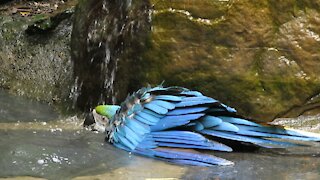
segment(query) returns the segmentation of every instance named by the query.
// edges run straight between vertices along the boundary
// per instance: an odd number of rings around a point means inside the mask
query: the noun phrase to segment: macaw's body
[[[143,88],[134,93],[125,100],[120,106],[110,105],[103,105],[97,106],[93,112],[93,116],[95,121],[94,125],[104,125],[100,130],[106,131],[107,136],[106,140],[121,149],[141,155],[179,164],[188,165],[204,166],[219,165],[229,165],[234,164],[227,160],[211,155],[199,152],[203,150],[224,151],[231,152],[233,148],[244,144],[249,146],[269,148],[282,148],[298,145],[291,142],[277,141],[280,139],[284,139],[300,141],[320,141],[320,136],[316,134],[287,129],[270,125],[263,125],[244,119],[236,114],[236,110],[227,106],[212,98],[203,95],[199,92],[180,87],[169,87],[165,88],[160,86],[153,88]],[[85,121],[86,125],[92,124]]]

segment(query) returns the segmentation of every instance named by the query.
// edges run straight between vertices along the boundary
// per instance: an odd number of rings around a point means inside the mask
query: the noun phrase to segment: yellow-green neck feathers
[[[103,116],[105,116],[109,119],[110,119],[115,115],[117,111],[120,107],[121,106],[113,105],[98,105],[95,109],[97,113]]]

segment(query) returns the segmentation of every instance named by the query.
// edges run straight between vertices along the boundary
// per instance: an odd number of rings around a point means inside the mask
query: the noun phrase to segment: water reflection
[[[312,157],[312,153],[319,153],[319,145],[315,144],[313,148],[305,148],[303,149],[311,154],[304,155],[290,155],[290,152],[286,152],[286,157],[276,152],[236,153],[213,153],[216,155],[226,158],[235,162],[235,166],[216,166],[209,168],[181,166],[172,165],[167,163],[137,156],[131,154],[117,149],[103,141],[103,135],[81,130],[60,131],[52,132],[44,130],[45,131],[17,130],[0,130],[0,151],[1,155],[0,166],[0,177],[17,176],[24,176],[43,177],[51,179],[69,178],[84,179],[98,178],[103,179],[112,177],[112,179],[135,179],[158,178],[206,179],[212,179],[216,178],[227,179],[320,179],[320,161],[319,157]],[[299,152],[293,151],[298,154]]]
[[[223,154],[223,158],[224,157],[235,162],[235,165],[232,167],[218,167],[214,169],[206,170],[190,168],[183,177],[183,179],[238,179],[242,180],[255,179],[320,179],[320,159],[312,156],[294,156],[289,154],[283,155],[276,154],[270,153],[265,153],[259,152],[257,153],[233,153]]]
[[[115,148],[104,142],[102,135],[91,132],[79,130],[51,132],[47,131],[37,131],[37,132],[21,130],[15,131],[10,131],[0,130],[0,136],[2,137],[0,141],[0,152],[2,155],[0,162],[0,177],[17,176],[22,176],[43,177],[53,179],[69,178],[79,176],[90,176],[98,174],[104,174],[105,178],[109,176],[127,178],[169,177],[179,177],[181,174],[181,167],[167,164],[157,161],[132,155],[128,153]]]

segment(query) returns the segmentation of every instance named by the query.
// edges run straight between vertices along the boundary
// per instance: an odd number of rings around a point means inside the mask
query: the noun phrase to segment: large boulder
[[[152,30],[150,34],[150,43],[146,52],[142,55],[144,60],[141,65],[144,77],[140,81],[157,84],[164,80],[166,85],[179,85],[198,90],[209,96],[214,97],[238,109],[239,113],[248,117],[264,121],[273,119],[282,116],[296,116],[306,112],[319,113],[320,107],[319,99],[320,69],[320,24],[319,1],[294,1],[288,0],[279,2],[267,0],[258,2],[248,1],[208,1],[174,0],[170,1],[152,1],[154,8],[152,16]]]
[[[262,121],[268,121],[278,117],[297,116],[306,112],[319,113],[319,90],[320,54],[320,24],[319,3],[310,0],[298,1],[288,0],[279,2],[270,0],[256,2],[248,1],[175,0],[167,1],[150,0],[152,11],[148,11],[149,5],[145,0],[123,1],[116,3],[100,0],[89,2],[80,2],[76,16],[72,42],[73,56],[78,83],[81,87],[78,105],[82,107],[89,107],[99,102],[116,103],[121,102],[126,96],[126,92],[131,92],[146,84],[156,85],[165,80],[165,85],[178,85],[201,91],[206,95],[214,97],[238,109],[240,114]],[[151,18],[151,29],[147,26]],[[128,28],[133,30],[128,33]]]
[[[30,97],[31,98],[52,103],[61,103],[69,100],[69,94],[73,82],[72,75],[73,74],[70,53],[70,41],[72,26],[72,17],[74,4],[69,4],[73,1],[69,1],[68,3],[60,4],[58,10],[55,4],[46,3],[44,7],[40,2],[29,2],[21,2],[5,5],[1,12],[0,21],[0,87],[8,89],[11,93]],[[50,9],[52,6],[55,10]]]
[[[298,1],[288,0],[282,1],[266,0],[257,2],[247,1],[171,0],[172,1],[142,0],[107,1],[103,0],[86,1],[81,0],[75,16],[71,45],[71,52],[74,68],[70,62],[70,34],[71,28],[70,17],[57,16],[57,18],[38,15],[25,17],[2,14],[0,21],[0,86],[7,88],[16,93],[51,102],[67,100],[71,89],[71,95],[79,107],[86,109],[100,103],[119,103],[131,92],[147,84],[156,85],[164,81],[166,86],[179,85],[200,91],[238,109],[239,113],[250,118],[267,121],[279,117],[297,116],[301,114],[316,114],[320,112],[320,79],[318,75],[320,70],[319,52],[320,46],[320,2],[309,0]]]

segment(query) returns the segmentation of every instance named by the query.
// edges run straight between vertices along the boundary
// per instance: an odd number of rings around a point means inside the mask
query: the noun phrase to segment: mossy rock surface
[[[39,14],[33,14],[29,11],[29,16],[23,16],[17,13],[13,14],[5,11],[1,12],[0,23],[0,83],[0,87],[7,89],[12,93],[51,103],[61,103],[69,100],[69,95],[72,84],[72,71],[70,53],[70,39],[72,27],[72,13],[74,4],[70,1],[63,7],[54,12],[48,13],[36,12]],[[8,4],[8,9],[14,9],[15,5],[9,6]]]
[[[223,1],[219,2],[205,1],[174,1],[152,1],[154,8],[152,15],[152,30],[149,38],[150,42],[143,56],[142,69],[144,83],[158,84],[164,80],[166,85],[178,85],[201,91],[205,94],[216,98],[238,109],[240,114],[263,121],[268,121],[280,116],[295,116],[308,112],[319,113],[319,100],[314,100],[320,92],[320,79],[318,75],[320,71],[320,25],[319,2],[309,1],[261,1],[257,2],[247,1]],[[312,106],[310,106],[310,99],[313,99]]]
[[[82,85],[88,89],[87,95],[97,94],[97,97],[84,98],[84,107],[93,106],[99,102],[117,103],[122,101],[128,93],[148,84],[156,85],[164,81],[166,86],[177,85],[200,91],[238,109],[239,114],[262,121],[268,121],[278,117],[288,117],[303,114],[316,114],[320,112],[320,80],[319,76],[320,70],[320,20],[319,1],[303,0],[304,1],[287,0],[279,2],[271,0],[255,1],[236,1],[182,0],[160,1],[153,0],[127,1],[110,4],[110,8],[119,6],[121,11],[105,11],[108,7],[100,1],[95,0],[91,9],[82,0],[78,9],[82,9],[76,16],[74,30],[75,40],[71,42],[74,46],[71,51],[77,60],[74,65],[78,66],[82,62],[94,60],[93,66],[101,69],[101,80],[87,78]],[[74,70],[70,62],[70,40],[71,22],[67,21],[45,29],[50,30],[48,34],[26,34],[25,30],[36,20],[41,23],[46,16],[30,18],[3,15],[0,19],[0,48],[1,70],[0,85],[20,94],[51,102],[67,98],[73,82],[72,71],[89,78],[84,72],[88,65],[82,63],[84,70]],[[99,86],[97,92],[90,90],[91,86]],[[91,46],[79,48],[82,44]],[[109,24],[96,24],[95,21]],[[90,55],[84,58],[84,52]],[[76,97],[79,92],[74,89]],[[110,51],[105,50],[107,44]]]

